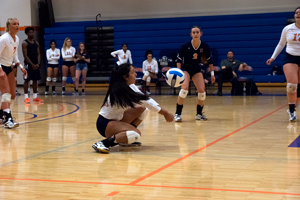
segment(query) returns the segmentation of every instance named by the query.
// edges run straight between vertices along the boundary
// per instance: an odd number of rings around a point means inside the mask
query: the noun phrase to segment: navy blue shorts
[[[195,74],[199,73],[203,73],[204,75],[205,71],[205,66],[201,63],[200,62],[199,66],[194,66],[190,67],[190,66],[188,67],[182,66],[181,70],[184,71],[188,72],[190,76],[191,79]]]
[[[6,74],[7,75],[12,72],[12,70],[11,66],[3,66],[2,64],[2,68],[3,70]]]
[[[59,64],[48,64],[47,67],[50,68],[54,68],[52,69],[57,68],[59,67]]]
[[[97,129],[100,134],[101,135],[106,138],[105,133],[106,128],[109,122],[113,120],[111,120],[107,119],[101,115],[99,115],[97,120],[96,127],[97,125]]]
[[[290,63],[295,64],[299,65],[297,66],[300,67],[300,56],[294,56],[287,53],[286,52],[285,60],[284,64]]]
[[[38,69],[34,70],[31,65],[28,64],[27,72],[28,76],[27,74],[27,79],[25,80],[28,80],[37,81],[41,79],[40,70],[40,66]]]
[[[75,62],[73,61],[63,61],[63,65],[65,65],[70,68],[70,67],[75,66]]]

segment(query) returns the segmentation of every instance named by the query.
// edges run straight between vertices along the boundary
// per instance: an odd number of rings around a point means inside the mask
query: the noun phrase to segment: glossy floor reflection
[[[12,130],[0,128],[0,199],[114,199],[129,200],[184,199],[257,199],[261,200],[270,199],[300,199],[300,148],[294,147],[288,147],[299,135],[299,128],[300,122],[288,123],[286,96],[208,96],[204,110],[209,121],[195,121],[196,99],[195,95],[188,96],[183,109],[183,123],[166,123],[163,117],[151,112],[144,122],[139,127],[142,133],[141,142],[144,144],[140,147],[113,147],[109,155],[96,153],[91,147],[93,143],[103,138],[97,132],[95,123],[105,95],[94,95],[78,96],[38,96],[46,101],[42,104],[31,103],[23,104],[24,96],[18,96],[13,107],[13,115],[20,123],[20,127]],[[153,95],[153,98],[166,108],[174,113],[177,96],[164,96]],[[284,89],[278,89],[279,93],[284,93]],[[270,94],[278,93],[271,89]],[[264,92],[268,93],[269,89]]]

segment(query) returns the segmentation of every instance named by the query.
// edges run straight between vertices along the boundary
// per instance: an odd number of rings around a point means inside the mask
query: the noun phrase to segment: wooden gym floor
[[[20,123],[20,127],[12,130],[0,128],[0,200],[25,199],[53,199],[57,200],[76,199],[153,200],[192,199],[239,200],[246,199],[267,200],[300,199],[300,151],[299,122],[288,123],[287,104],[284,87],[280,88],[260,88],[263,96],[218,96],[208,95],[204,111],[209,121],[195,121],[196,95],[187,96],[183,110],[183,123],[166,123],[163,117],[151,112],[139,128],[142,133],[142,147],[114,147],[109,154],[96,153],[90,146],[102,138],[97,132],[95,124],[104,96],[105,89],[100,90],[96,88],[88,89],[85,96],[38,96],[46,101],[42,104],[23,104],[24,96],[17,97],[13,109],[13,115]],[[177,96],[167,95],[152,95],[153,98],[174,114]],[[225,88],[225,93],[230,91]]]

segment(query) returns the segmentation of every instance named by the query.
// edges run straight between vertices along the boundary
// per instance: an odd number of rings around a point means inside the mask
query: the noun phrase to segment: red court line
[[[264,194],[270,194],[283,195],[300,196],[300,193],[294,193],[274,192],[265,191],[245,190],[232,189],[212,188],[190,187],[173,186],[153,185],[144,185],[140,184],[132,185],[124,183],[116,183],[98,182],[78,181],[57,180],[35,179],[31,179],[11,178],[1,178],[0,176],[0,180],[22,181],[30,181],[45,182],[64,183],[88,184],[105,185],[127,186],[140,187],[150,187],[159,188],[178,189],[198,190],[207,190],[216,191],[235,192],[251,193]],[[106,196],[110,195],[120,193],[115,191]]]
[[[130,185],[134,185],[156,174],[166,169],[183,160],[209,147],[226,138],[248,127],[269,116],[286,106],[287,105],[284,105],[272,112],[250,123],[228,134],[198,149],[176,160],[158,169],[147,174],[146,175],[139,178],[132,182],[128,184]]]
[[[118,191],[113,191],[115,192],[112,192],[106,195],[107,196],[113,196],[119,193]]]

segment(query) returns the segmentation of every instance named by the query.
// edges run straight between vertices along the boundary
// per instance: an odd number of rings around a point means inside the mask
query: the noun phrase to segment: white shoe
[[[52,91],[52,95],[56,95],[56,91]]]
[[[65,95],[65,91],[62,91],[62,95]]]
[[[104,145],[102,142],[103,141],[100,141],[96,142],[96,143],[92,145],[92,148],[98,152],[105,153],[109,153],[110,149],[105,146]]]
[[[287,112],[289,115],[289,121],[294,122],[297,120],[296,113],[296,111],[295,111],[292,113],[291,114],[289,109],[288,108]]]
[[[174,119],[175,122],[181,122],[182,120],[181,115],[175,114]]]
[[[206,116],[202,114],[203,115],[197,114],[195,118],[197,120],[202,120],[206,121],[207,119],[207,117]]]
[[[48,93],[49,92],[45,91],[45,95],[48,95]]]
[[[9,118],[7,122],[4,123],[4,128],[9,128],[10,129],[14,128],[19,127],[19,123],[15,122],[14,122],[12,118]]]
[[[147,96],[148,95],[151,95],[151,92],[146,91]]]

